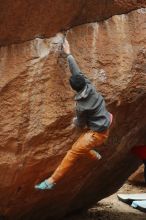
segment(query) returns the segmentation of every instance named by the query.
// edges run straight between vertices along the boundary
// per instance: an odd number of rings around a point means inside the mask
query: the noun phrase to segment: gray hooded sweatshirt
[[[86,126],[93,131],[102,132],[108,129],[110,125],[110,114],[107,110],[105,106],[105,102],[102,96],[99,92],[97,92],[95,88],[91,83],[91,82],[80,70],[73,56],[68,54],[67,58],[69,65],[70,70],[72,75],[79,74],[81,74],[85,79],[86,84],[85,87],[81,91],[77,93],[75,97],[76,105],[76,112],[77,118],[76,122],[78,126],[82,128]]]

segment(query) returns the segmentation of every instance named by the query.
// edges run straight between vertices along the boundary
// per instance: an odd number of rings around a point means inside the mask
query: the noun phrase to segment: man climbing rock
[[[65,39],[63,46],[64,53],[66,54],[71,74],[71,76],[69,80],[71,88],[76,92],[75,98],[76,104],[76,116],[73,121],[75,125],[83,129],[82,134],[73,145],[71,149],[69,150],[64,158],[61,163],[52,175],[52,176],[35,186],[36,189],[43,190],[48,190],[53,189],[55,185],[59,182],[75,163],[75,161],[83,155],[91,159],[96,160],[101,159],[100,154],[93,149],[102,145],[107,138],[109,133],[109,128],[112,121],[112,116],[107,110],[105,106],[105,102],[101,94],[98,92],[96,90],[87,77],[82,73],[77,64],[73,56],[71,55],[70,48],[68,41]]]

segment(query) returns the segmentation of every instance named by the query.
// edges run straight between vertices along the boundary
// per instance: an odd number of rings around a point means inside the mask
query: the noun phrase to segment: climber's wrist
[[[73,54],[70,53],[67,53],[66,56],[67,57]]]

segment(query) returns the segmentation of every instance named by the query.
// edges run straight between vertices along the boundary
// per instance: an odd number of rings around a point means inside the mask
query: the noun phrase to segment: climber
[[[69,80],[71,88],[76,92],[75,98],[76,104],[76,116],[73,120],[74,125],[79,127],[83,130],[82,134],[73,145],[71,149],[67,153],[61,163],[51,177],[36,185],[34,189],[45,190],[53,189],[55,185],[59,182],[70,169],[73,165],[77,159],[83,156],[89,157],[91,159],[96,160],[101,159],[101,155],[93,149],[102,145],[107,138],[109,134],[109,128],[111,124],[112,120],[112,115],[107,110],[105,106],[105,102],[101,94],[95,90],[94,86],[92,85],[90,81],[80,70],[73,56],[71,55],[70,48],[68,41],[65,38],[63,45],[63,49],[67,59],[69,65],[71,76]]]
[[[136,155],[137,157],[143,161],[144,167],[144,182],[146,185],[146,146],[145,145],[142,145],[138,146],[134,146],[132,149],[132,153]]]

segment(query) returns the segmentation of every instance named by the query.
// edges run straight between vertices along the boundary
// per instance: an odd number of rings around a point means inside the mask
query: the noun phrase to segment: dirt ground
[[[146,192],[146,186],[136,186],[132,185],[128,182],[126,182],[119,190],[116,194],[114,194],[111,196],[104,199],[99,202],[95,206],[88,210],[88,212],[73,216],[65,219],[66,220],[146,220],[146,213],[140,211],[135,209],[124,203],[118,200],[117,195],[119,193],[142,193]]]

